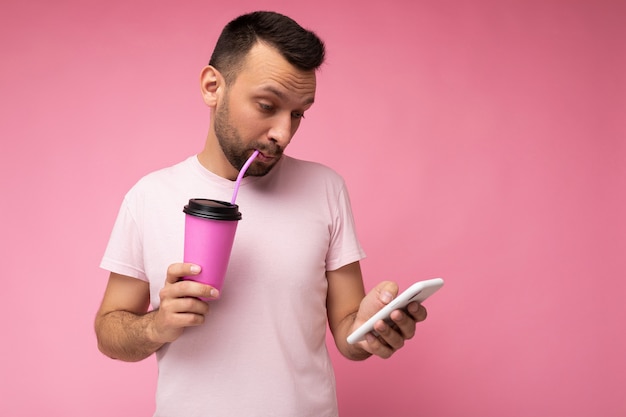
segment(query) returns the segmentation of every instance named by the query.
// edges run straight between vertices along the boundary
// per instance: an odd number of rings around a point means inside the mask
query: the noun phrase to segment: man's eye
[[[302,112],[293,112],[292,115],[293,118],[296,119],[304,119],[304,113]]]
[[[265,112],[269,112],[273,111],[273,106],[269,104],[263,103],[259,103],[259,106],[261,110]]]

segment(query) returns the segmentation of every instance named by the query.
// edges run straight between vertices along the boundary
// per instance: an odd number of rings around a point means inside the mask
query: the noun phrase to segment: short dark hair
[[[300,70],[309,71],[318,69],[324,61],[325,49],[323,41],[313,32],[305,29],[292,19],[276,12],[258,11],[237,17],[226,25],[220,35],[210,60],[208,63],[223,74],[227,83],[233,82],[250,50],[259,40],[277,49],[287,61]]]

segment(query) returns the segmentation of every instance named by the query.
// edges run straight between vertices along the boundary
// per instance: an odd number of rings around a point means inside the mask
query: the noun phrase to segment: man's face
[[[248,168],[246,175],[261,176],[267,174],[282,156],[284,150],[299,127],[303,114],[313,104],[316,86],[315,71],[302,71],[292,66],[274,49],[260,42],[251,49],[242,68],[233,83],[227,87],[223,97],[214,114],[214,131],[224,154],[232,166],[239,170],[255,149],[260,151],[253,164]]]

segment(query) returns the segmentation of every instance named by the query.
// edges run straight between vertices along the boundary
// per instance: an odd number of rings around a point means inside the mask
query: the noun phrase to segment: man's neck
[[[215,137],[211,138],[209,134],[206,141],[205,146],[202,152],[198,154],[198,160],[202,166],[216,175],[234,181],[238,177],[238,172],[229,162],[225,156]]]

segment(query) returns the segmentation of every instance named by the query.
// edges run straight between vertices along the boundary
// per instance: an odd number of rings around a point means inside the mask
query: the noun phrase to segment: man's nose
[[[269,139],[275,142],[284,149],[288,145],[294,133],[294,128],[293,119],[289,113],[288,115],[284,116],[276,117],[268,133]]]

